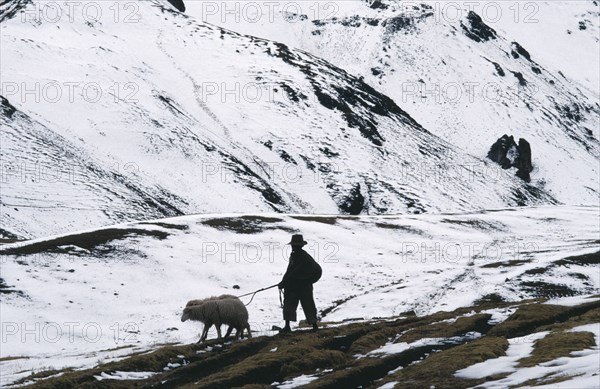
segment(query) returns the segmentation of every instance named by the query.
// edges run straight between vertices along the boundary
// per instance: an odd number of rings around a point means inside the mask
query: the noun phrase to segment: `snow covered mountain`
[[[560,201],[573,204],[596,203],[598,198],[600,115],[599,95],[600,53],[599,29],[600,5],[595,1],[514,3],[508,2],[405,2],[378,0],[333,2],[303,6],[293,2],[282,2],[277,8],[266,6],[256,12],[253,7],[240,8],[238,14],[233,13],[234,7],[212,7],[210,2],[191,2],[189,13],[209,22],[241,32],[279,41],[321,57],[359,77],[375,89],[386,94],[428,130],[473,155],[485,155],[492,142],[506,133],[527,139],[532,145],[535,164],[534,177]]]
[[[168,343],[189,343],[197,341],[199,327],[193,323],[180,323],[181,312],[187,300],[225,293],[240,295],[278,283],[287,265],[290,234],[301,231],[309,243],[306,250],[317,258],[324,271],[322,279],[315,286],[315,297],[322,322],[338,322],[351,319],[362,321],[378,317],[402,316],[413,310],[418,316],[470,306],[482,301],[504,301],[519,302],[532,298],[550,299],[582,295],[597,295],[600,289],[598,266],[599,207],[577,207],[549,206],[452,215],[360,216],[264,215],[217,215],[189,216],[127,224],[6,245],[2,249],[1,311],[4,336],[0,355],[2,386],[28,375],[33,371],[90,366]],[[281,325],[281,313],[276,289],[257,294],[248,307],[254,335],[270,335],[272,324]],[[493,314],[504,319],[515,311],[504,309]]]
[[[2,110],[0,115],[2,154],[1,228],[4,239],[28,238],[127,221],[205,212],[288,212],[366,214],[447,212],[537,204],[589,204],[597,201],[598,171],[596,160],[599,148],[594,128],[599,110],[595,95],[561,77],[497,33],[490,41],[476,42],[477,18],[467,16],[456,23],[434,23],[427,6],[420,6],[411,17],[395,16],[390,8],[366,8],[362,2],[350,2],[361,10],[360,16],[304,22],[300,36],[304,46],[286,40],[286,33],[266,39],[234,32],[175,11],[168,3],[156,0],[127,3],[84,2],[77,6],[26,0],[2,4],[1,46]],[[470,80],[512,88],[520,81],[540,88],[534,93],[529,89],[516,100],[488,103],[480,99],[455,104],[417,99],[403,100],[403,86]],[[486,158],[487,148],[505,132],[526,138],[533,148],[534,180],[529,185]],[[353,42],[368,42],[366,64],[356,65],[356,50],[335,49],[341,35]]]

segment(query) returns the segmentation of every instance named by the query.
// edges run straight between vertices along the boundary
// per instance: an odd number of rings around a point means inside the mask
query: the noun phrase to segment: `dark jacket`
[[[322,270],[319,264],[314,260],[312,256],[302,249],[297,249],[291,252],[288,267],[279,286],[281,288],[300,287],[312,284],[318,281],[322,274]]]

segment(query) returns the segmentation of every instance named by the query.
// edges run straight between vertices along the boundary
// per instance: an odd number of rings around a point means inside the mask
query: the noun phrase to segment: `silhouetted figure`
[[[317,322],[317,311],[313,296],[313,284],[320,279],[322,272],[320,265],[312,258],[313,257],[301,248],[307,243],[300,234],[295,234],[289,243],[292,247],[292,249],[287,270],[281,282],[278,284],[279,288],[284,290],[283,316],[285,321],[285,326],[280,332],[285,333],[291,331],[290,321],[297,321],[296,311],[299,303],[300,303],[305,314],[307,323],[312,324],[314,332],[318,329]]]

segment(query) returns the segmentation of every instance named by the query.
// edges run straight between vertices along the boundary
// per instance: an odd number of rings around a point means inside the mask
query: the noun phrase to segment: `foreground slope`
[[[291,233],[302,232],[309,243],[306,249],[318,259],[324,270],[323,277],[314,288],[321,321],[363,320],[401,315],[411,311],[420,316],[472,305],[480,301],[496,302],[595,294],[600,290],[597,253],[599,216],[597,207],[540,207],[492,211],[478,214],[383,216],[220,215],[190,216],[122,225],[3,246],[2,253],[1,311],[6,340],[2,348],[2,377],[4,384],[26,376],[29,372],[67,367],[85,367],[167,343],[196,341],[200,326],[179,320],[184,304],[190,299],[225,293],[240,295],[277,283],[285,270],[289,253],[288,243]],[[251,326],[255,335],[269,334],[272,326],[282,324],[277,291],[273,289],[256,295],[249,307]]]
[[[166,346],[149,353],[79,371],[49,371],[38,373],[24,379],[22,383],[36,383],[35,388],[77,387],[102,388],[159,387],[229,388],[233,387],[256,388],[404,388],[408,387],[481,388],[543,387],[584,389],[597,387],[600,335],[600,302],[599,295],[585,298],[555,300],[545,303],[530,301],[518,303],[480,303],[474,306],[420,317],[406,316],[353,324],[330,323],[316,334],[302,331],[285,336],[260,337],[240,342],[207,341],[201,344]]]
[[[78,8],[71,13],[68,5],[32,0],[3,5],[1,44],[3,82],[1,121],[3,180],[1,204],[3,237],[13,239],[34,237],[126,221],[204,212],[287,212],[369,214],[455,211],[571,201],[545,189],[543,181],[527,184],[487,160],[480,150],[473,154],[428,131],[396,102],[356,77],[318,57],[276,42],[239,34],[187,17],[159,1],[138,1],[117,15],[109,3],[92,3],[102,11],[95,20]],[[47,15],[49,6],[60,8],[59,20],[35,15]],[[587,165],[580,170],[586,179],[594,168]],[[580,187],[563,182],[578,193]],[[583,191],[579,203],[588,201]]]

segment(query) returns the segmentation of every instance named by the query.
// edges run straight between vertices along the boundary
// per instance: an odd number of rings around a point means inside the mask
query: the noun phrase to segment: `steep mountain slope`
[[[4,339],[0,353],[3,385],[37,371],[53,368],[90,366],[165,343],[197,341],[199,327],[192,322],[180,323],[181,312],[187,300],[225,293],[240,295],[277,283],[287,267],[290,234],[300,231],[310,244],[305,249],[318,259],[324,270],[323,277],[315,287],[315,297],[322,321],[364,320],[401,315],[413,310],[418,316],[469,306],[478,302],[520,301],[531,298],[552,298],[599,293],[598,254],[599,209],[595,207],[527,207],[477,214],[385,216],[229,215],[188,216],[117,226],[2,246],[1,309]],[[271,334],[271,325],[282,325],[277,291],[273,289],[256,295],[248,307],[254,335]]]
[[[356,1],[324,3],[321,7],[284,2],[276,8],[265,6],[258,12],[240,7],[237,15],[232,7],[211,8],[205,2],[194,2],[188,10],[191,14],[238,31],[278,40],[321,57],[363,79],[371,86],[389,96],[428,130],[474,155],[485,156],[492,143],[504,133],[527,139],[532,145],[534,168],[533,177],[538,186],[544,185],[560,201],[572,204],[592,204],[597,203],[600,171],[597,160],[600,155],[600,118],[599,91],[595,79],[600,69],[598,36],[600,5],[594,1],[531,3],[492,2],[462,3],[374,1]],[[527,45],[515,40],[511,33],[528,36]],[[583,85],[573,81],[581,79]]]
[[[572,200],[570,194],[546,192],[541,181],[528,185],[487,160],[479,151],[473,155],[428,131],[392,100],[356,77],[322,59],[275,42],[239,34],[194,20],[157,1],[140,1],[131,9],[119,8],[120,13],[103,3],[90,3],[101,10],[97,18],[82,9],[69,10],[67,4],[59,7],[61,18],[49,20],[46,2],[20,2],[21,10],[13,8],[3,15],[1,46],[3,85],[2,146],[3,184],[1,201],[4,236],[31,237],[124,221],[192,213],[257,211],[341,213],[411,213],[491,208]],[[580,185],[569,185],[580,197],[578,203],[590,200]],[[595,167],[586,165],[579,170],[582,178],[588,178]],[[66,169],[75,174],[58,174]]]

